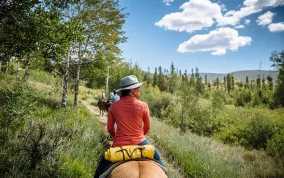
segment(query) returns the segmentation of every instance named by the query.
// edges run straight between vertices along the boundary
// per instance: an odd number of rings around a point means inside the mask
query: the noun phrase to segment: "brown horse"
[[[106,100],[102,99],[100,99],[97,104],[97,106],[98,106],[100,111],[100,115],[103,116],[105,111],[106,111],[105,104],[106,104]]]
[[[109,175],[108,178],[167,178],[167,176],[162,168],[156,163],[152,161],[129,161],[120,165],[114,169],[112,171]]]

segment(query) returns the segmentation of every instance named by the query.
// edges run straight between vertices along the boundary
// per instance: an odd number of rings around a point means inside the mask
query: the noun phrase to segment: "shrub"
[[[212,96],[212,108],[215,110],[222,110],[224,106],[225,101],[225,97],[224,92],[223,92],[219,90],[218,90],[214,92]]]
[[[30,88],[25,82],[19,81],[15,82],[13,77],[8,76],[6,79],[0,78],[0,147],[1,151],[0,158],[0,175],[3,177],[91,177],[96,167],[100,155],[106,142],[99,124],[90,114],[87,109],[78,107],[54,108],[53,106],[57,104],[57,99],[60,98],[60,94],[54,93],[52,96],[49,91],[53,89],[48,87],[43,90],[38,90]],[[67,170],[72,167],[73,169]]]
[[[44,83],[44,84],[56,86],[54,85],[60,85],[61,83],[61,79],[53,75],[51,75],[48,73],[41,70],[30,70],[29,75],[29,80],[36,82]]]
[[[269,120],[260,115],[256,115],[256,116],[252,118],[252,119],[245,128],[244,132],[246,133],[242,136],[244,136],[244,140],[242,144],[246,147],[252,149],[252,148],[259,149],[263,149],[265,150],[267,146],[268,140],[272,137],[273,133],[272,122]]]
[[[247,105],[250,101],[251,103],[252,97],[251,92],[248,90],[243,90],[241,91],[236,93],[235,96],[236,94],[235,101],[235,106],[242,106],[242,107]]]
[[[164,109],[162,109],[161,113],[162,117],[165,122],[170,124],[174,126],[174,127],[178,127],[180,126],[181,114],[181,106],[177,101],[175,102],[176,101],[171,101],[169,105]]]
[[[29,87],[25,81],[16,81],[18,82],[13,82],[10,84],[2,88],[0,88],[0,121],[1,131],[5,133],[7,137],[9,132],[10,133],[14,133],[10,131],[12,131],[19,128],[19,127],[23,125],[25,117],[30,114],[35,107],[36,101],[36,97],[33,89]],[[6,131],[3,130],[6,129]]]
[[[77,160],[72,159],[68,157],[63,160],[60,161],[61,166],[59,172],[60,177],[88,177],[84,168]]]
[[[141,100],[147,103],[151,112],[151,115],[154,116],[161,118],[162,118],[162,110],[165,110],[174,98],[171,94],[164,92],[160,92],[158,88],[154,88],[154,91],[152,87],[153,86],[147,85],[142,88]]]
[[[36,124],[31,122],[26,130],[26,132],[20,135],[19,138],[19,142],[18,146],[19,151],[19,155],[22,156],[26,157],[29,162],[29,169],[34,170],[38,164],[39,164],[43,161],[48,159],[52,160],[56,160],[58,156],[56,152],[57,148],[63,144],[63,140],[64,138],[68,138],[70,139],[73,134],[74,131],[70,128],[64,128],[61,126],[56,126],[52,128],[50,128],[43,123],[39,124]]]
[[[281,157],[283,158],[284,156],[284,131],[283,129],[278,133],[274,134],[270,140],[268,140],[267,149],[267,153],[272,156]]]
[[[215,135],[216,137],[220,139],[225,143],[235,145],[241,145],[247,148],[248,149],[256,149],[265,150],[267,146],[268,140],[273,136],[275,129],[273,126],[273,122],[269,118],[265,118],[262,114],[254,114],[250,116],[249,117],[249,113],[246,113],[247,111],[243,112],[239,112],[237,117],[239,118],[236,122],[228,123],[230,122],[227,123],[223,130],[219,133]],[[247,115],[246,117],[245,119],[245,115]]]

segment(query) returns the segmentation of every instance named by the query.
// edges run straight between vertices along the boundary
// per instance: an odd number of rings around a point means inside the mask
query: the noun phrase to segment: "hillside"
[[[259,74],[262,79],[264,76],[265,80],[269,74],[271,76],[275,79],[273,80],[276,80],[279,72],[277,71],[258,70],[257,70],[245,70],[241,71],[238,71],[232,72],[234,75],[235,79],[237,79],[243,82],[247,81],[246,80],[246,76],[248,76],[249,80],[251,80],[256,79]],[[210,81],[214,81],[218,76],[221,81],[223,80],[223,78],[228,74],[214,73],[200,73],[200,77],[201,76],[203,81],[205,81],[205,75],[207,75],[207,80]]]

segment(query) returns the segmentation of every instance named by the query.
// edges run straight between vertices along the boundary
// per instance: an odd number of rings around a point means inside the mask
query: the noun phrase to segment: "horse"
[[[107,177],[110,178],[156,178],[167,178],[167,176],[165,172],[158,164],[153,161],[149,160],[141,160],[143,161],[137,160],[131,160],[133,161],[128,161],[119,165],[112,170],[111,171]]]
[[[106,111],[108,112],[108,110],[112,103],[112,100],[110,99],[109,98],[105,104]]]
[[[105,108],[106,101],[104,99],[100,99],[97,104],[96,106],[98,106],[100,111],[100,115],[103,116],[105,111],[106,111],[106,106]]]

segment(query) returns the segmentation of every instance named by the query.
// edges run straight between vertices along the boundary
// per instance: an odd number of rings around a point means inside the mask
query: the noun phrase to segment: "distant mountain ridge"
[[[258,75],[259,75],[262,80],[263,76],[266,80],[267,76],[269,76],[273,77],[273,78],[276,82],[277,77],[279,73],[278,71],[274,71],[260,70],[245,70],[241,71],[236,71],[231,73],[234,75],[235,79],[237,79],[243,82],[243,84],[246,80],[246,76],[248,76],[249,81],[257,79]],[[207,81],[215,81],[218,76],[220,81],[222,81],[227,74],[215,73],[200,73],[200,77],[201,76],[203,81],[205,81],[205,75],[207,75]]]

